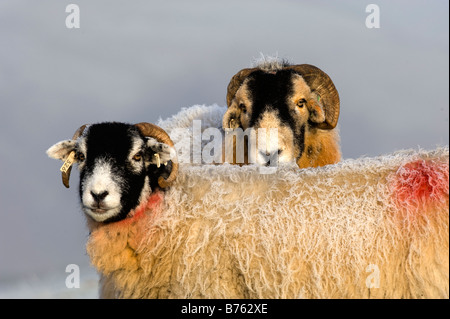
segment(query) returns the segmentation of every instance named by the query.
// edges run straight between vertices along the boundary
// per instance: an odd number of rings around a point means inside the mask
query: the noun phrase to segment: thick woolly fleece
[[[449,298],[449,151],[447,147],[431,151],[404,151],[374,158],[349,159],[334,165],[300,170],[296,167],[279,167],[274,174],[261,174],[256,166],[208,165],[181,165],[177,181],[165,194],[155,193],[125,220],[102,226],[93,230],[87,244],[87,250],[93,264],[103,277],[102,296],[120,298]]]

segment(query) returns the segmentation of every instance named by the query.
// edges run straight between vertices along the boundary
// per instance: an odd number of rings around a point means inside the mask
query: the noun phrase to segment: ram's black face
[[[275,74],[268,73],[261,71],[257,71],[250,76],[246,84],[247,95],[251,101],[251,113],[248,124],[251,127],[257,127],[261,126],[265,113],[276,112],[280,124],[288,126],[294,131],[296,124],[293,118],[295,115],[288,105],[287,99],[292,93],[292,72],[288,71],[279,71]]]
[[[265,134],[266,145],[258,145],[255,162],[266,165],[268,157],[277,156],[279,162],[291,162],[300,157],[304,150],[305,131],[308,127],[310,121],[321,114],[312,114],[317,110],[307,107],[307,101],[313,98],[314,94],[301,76],[290,70],[280,70],[276,72],[269,72],[258,70],[248,76],[238,90],[224,118],[224,126],[232,128],[240,127],[244,129],[253,128],[256,134]],[[273,137],[270,129],[276,129],[277,137]],[[264,132],[258,129],[265,129]]]
[[[279,135],[276,145],[271,147],[270,142],[274,140],[269,135],[267,144],[266,155],[277,153],[281,160],[289,161],[300,156],[304,148],[304,132],[306,123],[299,121],[299,116],[297,108],[292,106],[291,97],[294,92],[292,77],[292,71],[282,70],[274,74],[261,71],[256,72],[251,76],[246,84],[251,102],[251,113],[248,124],[250,128],[266,128],[266,134],[270,134],[268,129],[273,128],[277,128]],[[258,156],[264,162],[265,156]],[[282,137],[289,137],[288,141]]]

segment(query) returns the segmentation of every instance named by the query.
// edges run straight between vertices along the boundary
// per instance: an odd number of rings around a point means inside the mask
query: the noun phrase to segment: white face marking
[[[77,148],[78,152],[82,153],[85,157],[86,155],[86,148],[87,150],[86,142],[85,138],[82,138],[78,140],[77,144]],[[78,165],[79,170],[81,170],[84,166],[84,162],[79,162]]]
[[[117,180],[117,176],[113,179],[111,164],[101,159],[96,161],[95,168],[91,174],[85,178],[82,184],[82,204],[84,212],[90,216],[95,220],[99,222],[105,221],[119,213],[122,207],[120,202],[121,196],[120,180]],[[95,196],[103,197],[101,201],[96,200]]]
[[[141,203],[146,199],[149,197],[152,192],[152,190],[149,184],[149,178],[147,175],[145,178],[144,186],[141,193],[139,200],[139,203]]]
[[[282,124],[277,113],[278,112],[265,112],[259,123],[259,126],[256,131],[257,133],[257,142],[258,148],[256,162],[261,165],[265,165],[270,160],[278,161],[278,163],[288,163],[294,161],[293,151],[292,153],[293,145],[293,139],[294,137],[290,128]]]
[[[135,137],[134,137],[132,146],[128,156],[128,160],[131,164],[132,169],[133,173],[137,174],[141,172],[143,168],[143,159],[144,157],[142,153],[142,157],[141,161],[137,161],[132,158],[137,154],[143,149],[144,143],[141,138]]]

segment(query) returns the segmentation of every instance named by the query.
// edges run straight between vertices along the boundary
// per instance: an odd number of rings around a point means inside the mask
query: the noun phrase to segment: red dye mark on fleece
[[[127,218],[113,224],[118,227],[127,226],[139,220],[146,218],[151,217],[159,212],[163,201],[163,195],[160,191],[155,191],[133,211],[128,214]]]
[[[404,210],[408,216],[425,213],[429,208],[436,207],[436,205],[447,205],[449,196],[449,164],[445,162],[435,161],[418,160],[403,165],[399,168],[392,178],[389,178],[389,188],[393,196],[394,201],[399,209]]]
[[[109,256],[115,256],[118,258],[135,258],[129,255],[129,248],[136,250],[144,239],[148,239],[148,228],[161,213],[163,205],[162,206],[164,195],[160,192],[154,192],[143,202],[123,220],[116,222],[104,224],[92,230],[87,247],[91,259],[95,265],[94,259],[101,260],[102,255]],[[97,267],[104,267],[97,264]]]
[[[130,218],[134,219],[138,219],[141,218],[144,214],[146,212],[155,212],[159,208],[161,203],[162,203],[163,197],[162,193],[158,191],[157,191],[153,193],[152,193],[145,202],[141,204],[136,208],[132,217]]]

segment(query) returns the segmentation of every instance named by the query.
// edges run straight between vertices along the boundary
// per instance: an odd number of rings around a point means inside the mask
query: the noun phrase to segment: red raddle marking
[[[134,212],[129,219],[137,219],[142,218],[145,212],[152,212],[157,210],[162,202],[163,198],[163,194],[161,192],[157,191],[156,191],[149,196],[147,200],[142,203],[136,208]]]
[[[388,178],[389,182],[389,188],[397,208],[404,213],[406,213],[406,217],[409,219],[426,214],[433,208],[443,205],[448,205],[449,191],[449,166],[448,162],[428,160],[418,160],[400,166],[396,173],[392,177]]]
[[[153,193],[134,210],[129,213],[128,217],[120,221],[103,225],[94,230],[91,234],[91,242],[95,242],[96,247],[107,247],[103,249],[110,251],[115,249],[117,250],[116,254],[129,247],[133,249],[137,249],[143,239],[146,239],[149,235],[147,231],[149,227],[153,224],[155,220],[160,214],[164,197],[163,193],[158,191]]]
[[[151,217],[159,212],[163,201],[164,195],[160,191],[155,191],[144,201],[134,210],[130,212],[126,218],[120,221],[111,224],[109,225],[113,225],[117,228],[129,226],[131,224],[136,222],[143,223],[142,219]]]

